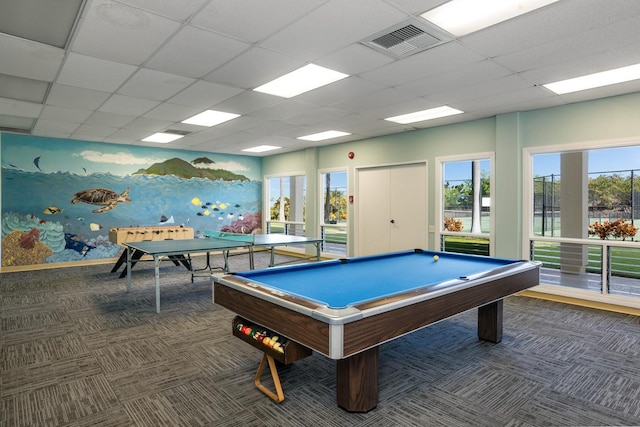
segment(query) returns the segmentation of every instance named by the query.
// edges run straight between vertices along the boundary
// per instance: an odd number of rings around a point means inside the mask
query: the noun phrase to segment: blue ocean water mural
[[[108,170],[92,172],[86,161],[87,156],[77,156],[78,150],[87,150],[87,144],[93,150],[102,154],[101,159],[114,150],[121,155],[124,148],[107,144],[89,143],[79,146],[77,141],[65,141],[69,162],[58,167],[65,170],[48,171],[44,166],[48,153],[33,156],[33,164],[26,170],[16,165],[15,155],[17,148],[3,134],[2,145],[2,265],[7,266],[113,258],[123,249],[109,240],[110,228],[167,225],[182,225],[194,228],[196,237],[202,236],[205,230],[227,230],[239,232],[256,232],[260,224],[262,182],[237,173],[215,180],[216,175],[227,171],[216,169],[221,163],[208,159],[216,155],[190,152],[153,151],[154,165],[139,163],[130,166],[131,172],[121,172],[122,164],[114,164],[115,175]],[[255,159],[248,157],[249,166],[243,166],[255,174]],[[136,156],[136,147],[128,147],[127,156]],[[152,158],[142,148],[138,154],[144,158]],[[235,156],[234,163],[245,161],[241,156]],[[197,165],[203,173],[190,168]]]

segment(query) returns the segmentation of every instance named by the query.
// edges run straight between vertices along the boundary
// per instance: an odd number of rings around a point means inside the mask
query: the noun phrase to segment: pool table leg
[[[344,359],[337,360],[337,402],[340,407],[351,412],[366,412],[375,408],[378,402],[379,383],[378,381],[379,347],[377,346]]]
[[[495,343],[499,343],[502,339],[503,327],[503,299],[498,300],[478,308],[478,338]]]

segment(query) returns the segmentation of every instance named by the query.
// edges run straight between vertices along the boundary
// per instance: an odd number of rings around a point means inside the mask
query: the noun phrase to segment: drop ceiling
[[[640,62],[640,0],[564,0],[464,37],[454,37],[419,17],[445,0],[237,0],[2,0],[0,10],[0,130],[59,138],[247,155],[241,150],[259,145],[281,146],[279,150],[251,155],[262,156],[495,116],[499,114],[538,109],[640,91],[640,80],[561,96],[556,95],[541,86],[547,83]],[[309,62],[351,75],[345,79],[288,99],[251,90]],[[444,105],[461,110],[465,114],[407,125],[394,124],[383,118]],[[209,108],[242,116],[209,129],[180,122]],[[140,141],[151,134],[168,130],[187,134],[184,138],[162,145]],[[329,130],[345,131],[352,134],[321,142],[301,141],[297,137]],[[413,46],[411,38],[399,49],[387,49],[389,32],[407,37],[420,33]]]

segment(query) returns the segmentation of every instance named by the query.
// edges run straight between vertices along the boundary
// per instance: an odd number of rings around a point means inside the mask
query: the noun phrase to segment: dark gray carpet
[[[252,385],[261,353],[231,335],[232,313],[211,303],[211,281],[201,276],[192,285],[186,270],[164,262],[161,272],[162,312],[156,315],[152,265],[148,263],[137,265],[133,272],[133,291],[126,294],[126,279],[118,279],[110,265],[0,274],[0,426],[361,426],[565,426],[640,425],[640,328],[636,317],[520,297],[506,300],[504,341],[496,345],[476,340],[475,310],[383,345],[380,354],[380,404],[367,414],[350,414],[338,408],[335,402],[335,362],[317,354],[279,370],[286,398],[282,404],[275,404]],[[245,256],[232,258],[232,269],[242,270]],[[257,267],[266,265],[266,254],[257,255]]]

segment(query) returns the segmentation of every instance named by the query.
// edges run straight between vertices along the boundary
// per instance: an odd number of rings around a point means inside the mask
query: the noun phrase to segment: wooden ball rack
[[[249,344],[263,352],[263,356],[258,367],[254,380],[255,387],[277,403],[284,401],[284,393],[282,388],[277,370],[276,361],[282,364],[287,365],[311,355],[313,350],[294,341],[282,337],[277,333],[243,318],[237,315],[232,322],[232,332],[234,336]],[[264,368],[268,363],[274,386],[275,392],[270,390],[262,384],[261,379]],[[265,339],[274,337],[279,337],[278,342],[281,346],[281,351],[276,350],[273,346],[268,345],[264,343]],[[252,334],[247,334],[239,329],[237,325],[242,325],[250,328]],[[259,334],[257,338],[255,334]],[[262,339],[258,338],[262,335]]]

